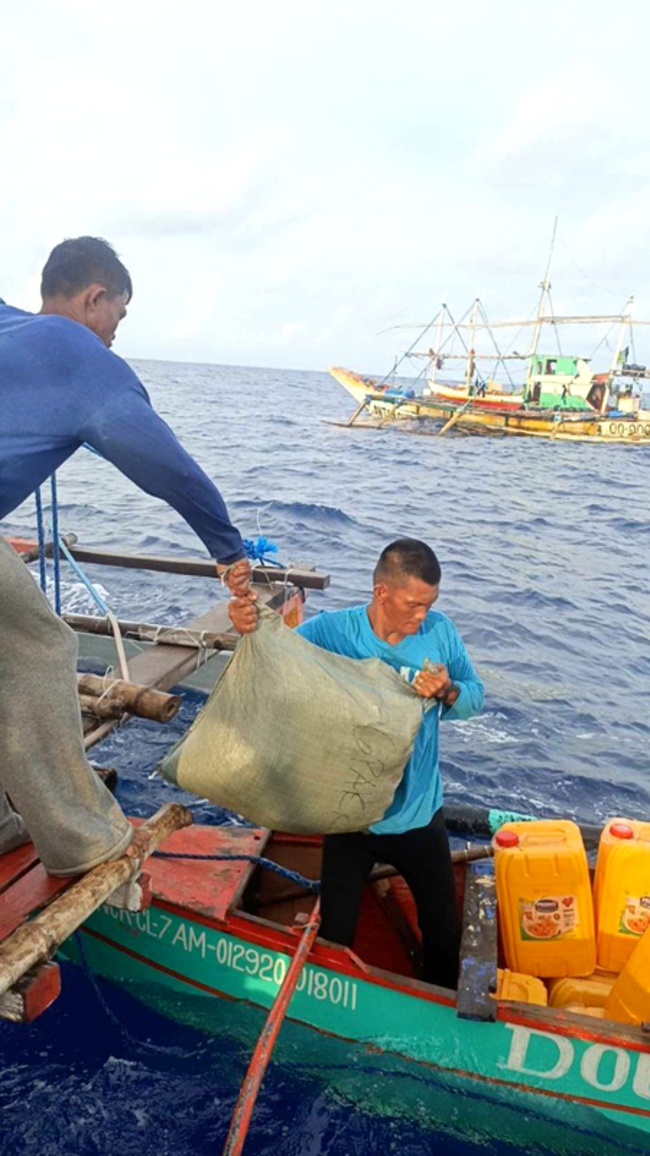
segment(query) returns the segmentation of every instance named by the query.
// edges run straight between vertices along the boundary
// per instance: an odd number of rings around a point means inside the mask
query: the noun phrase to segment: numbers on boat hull
[[[609,421],[607,429],[608,435],[612,437],[619,437],[623,438],[628,437],[636,437],[650,438],[650,423],[619,421]]]

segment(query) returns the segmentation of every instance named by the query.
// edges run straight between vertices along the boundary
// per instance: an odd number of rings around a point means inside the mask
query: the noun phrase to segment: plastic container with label
[[[650,1021],[650,929],[635,941],[636,945],[625,967],[615,981],[605,1006],[605,1017],[621,1022],[638,1024]]]
[[[539,978],[511,971],[507,969],[497,969],[497,988],[496,999],[523,1002],[544,1006],[548,1004],[548,994],[544,984]]]
[[[617,976],[612,973],[596,971],[593,975],[583,978],[568,977],[550,980],[548,984],[548,998],[549,1006],[558,1008],[581,1005],[583,1007],[604,1007]]]
[[[597,934],[597,958],[600,967],[618,973],[626,964],[645,930],[650,926],[650,824],[626,819],[616,818],[608,821],[601,835],[594,885],[594,897]]]
[[[512,822],[503,825],[493,839],[499,921],[507,966],[514,971],[541,977],[588,976],[594,972],[596,963],[595,933],[592,898],[586,854],[578,826],[569,820],[541,820],[532,822]]]

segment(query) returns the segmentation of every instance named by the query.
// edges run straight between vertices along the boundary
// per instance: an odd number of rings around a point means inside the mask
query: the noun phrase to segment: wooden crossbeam
[[[71,555],[79,562],[152,571],[216,578],[216,564],[214,559],[190,557],[166,556],[154,556],[108,551],[103,549],[85,548],[75,545],[70,548]],[[323,590],[330,585],[330,575],[318,573],[306,567],[288,568],[261,565],[254,568],[254,579],[256,584],[286,583],[303,588]]]

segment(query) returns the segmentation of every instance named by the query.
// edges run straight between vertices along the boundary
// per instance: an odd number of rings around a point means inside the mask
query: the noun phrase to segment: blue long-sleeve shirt
[[[0,303],[0,519],[6,517],[85,442],[92,447],[146,492],[169,503],[189,523],[215,559],[226,564],[245,556],[239,531],[232,525],[223,498],[210,479],[180,444],[171,429],[153,408],[146,390],[132,369],[85,326],[60,315],[33,315]]]
[[[416,672],[423,668],[425,659],[445,665],[453,682],[459,687],[460,692],[453,706],[441,710],[435,706],[425,711],[412,754],[391,805],[382,819],[369,829],[378,834],[397,834],[427,825],[442,804],[443,796],[439,764],[439,719],[468,719],[482,710],[484,699],[483,684],[475,672],[464,645],[453,623],[437,610],[429,612],[415,635],[405,636],[396,646],[377,638],[370,623],[366,605],[348,609],[321,613],[298,627],[298,632],[313,643],[335,653],[358,659],[379,658],[393,667],[410,681]]]

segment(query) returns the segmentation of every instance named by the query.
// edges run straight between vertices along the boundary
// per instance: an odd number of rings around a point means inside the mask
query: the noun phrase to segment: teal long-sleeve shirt
[[[456,701],[451,708],[432,707],[423,712],[423,721],[417,735],[413,751],[391,805],[382,819],[370,828],[374,834],[397,834],[427,825],[442,804],[443,795],[439,764],[439,719],[462,720],[478,714],[483,708],[484,690],[456,628],[446,616],[437,611],[430,611],[416,634],[404,637],[397,645],[391,645],[376,636],[370,623],[367,606],[363,605],[348,609],[321,613],[300,626],[297,631],[309,641],[329,651],[357,659],[380,658],[409,680],[424,666],[425,659],[446,665],[452,680],[461,690]]]

